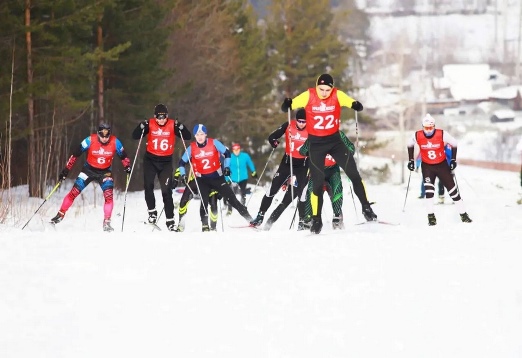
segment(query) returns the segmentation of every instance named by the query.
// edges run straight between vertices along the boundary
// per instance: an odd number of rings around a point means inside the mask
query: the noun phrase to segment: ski
[[[153,227],[153,231],[156,230],[161,231],[161,229],[158,225],[154,223],[144,222],[144,224],[149,225]]]
[[[254,226],[248,225],[250,224],[247,224],[243,225],[227,225],[231,228],[249,228],[260,231],[261,229],[261,228]]]
[[[394,223],[386,221],[378,220],[374,220],[376,221],[368,221],[357,223],[354,225],[372,224],[381,224],[386,225],[397,226],[401,224],[399,223]]]
[[[51,221],[50,221],[46,224],[48,224],[48,226],[52,227],[55,231],[57,230],[56,227],[56,223],[55,223]]]

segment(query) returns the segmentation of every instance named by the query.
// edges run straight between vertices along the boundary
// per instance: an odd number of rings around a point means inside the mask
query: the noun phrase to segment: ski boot
[[[364,216],[367,221],[375,221],[377,220],[377,216],[373,211],[370,205],[372,204],[368,203],[363,205],[362,206],[362,212]]]
[[[57,215],[50,220],[52,221],[49,221],[53,224],[56,224],[62,221],[64,217],[65,213],[61,211],[58,211]]]
[[[202,232],[209,232],[210,230],[209,225],[205,224],[203,224],[202,227]]]
[[[465,223],[471,223],[472,221],[467,213],[466,212],[461,214],[460,215],[461,221]]]
[[[148,223],[155,224],[156,224],[157,218],[157,213],[156,209],[155,209],[147,211],[149,215],[148,219]]]
[[[332,221],[332,226],[334,230],[339,229],[344,229],[344,226],[343,219],[342,215],[338,215],[340,216],[335,216]]]
[[[429,226],[433,226],[437,224],[435,215],[432,213],[433,214],[428,214],[428,224]]]
[[[308,218],[300,218],[298,223],[297,230],[298,231],[309,230],[311,226],[311,218],[307,217]]]
[[[114,231],[114,230],[111,225],[111,219],[109,218],[105,218],[103,222],[103,231],[107,232],[111,232]]]
[[[168,219],[167,221],[166,219],[166,224],[168,231],[177,231],[176,228],[175,224],[175,220],[173,219]]]
[[[312,218],[311,225],[310,229],[311,233],[318,234],[320,233],[323,226],[321,216],[313,216]]]
[[[256,227],[261,225],[264,219],[264,214],[266,213],[261,211],[259,213],[258,211],[257,217],[251,221],[250,222],[250,226]]]

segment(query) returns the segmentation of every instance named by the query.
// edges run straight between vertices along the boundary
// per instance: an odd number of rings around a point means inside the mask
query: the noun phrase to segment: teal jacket
[[[245,152],[241,151],[238,155],[231,153],[230,162],[230,169],[231,173],[230,177],[233,182],[238,183],[248,179],[248,169],[251,173],[255,173],[256,171],[254,164],[249,154]]]

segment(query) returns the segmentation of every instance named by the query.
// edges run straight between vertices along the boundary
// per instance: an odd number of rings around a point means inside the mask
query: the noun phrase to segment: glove
[[[131,168],[132,169],[130,165],[129,165],[125,167],[124,166],[124,171],[128,174],[132,173],[131,172]]]
[[[188,180],[187,175],[181,175],[180,178],[183,184],[186,185],[188,184]]]
[[[140,122],[140,127],[143,131],[147,126],[148,128],[148,123],[147,121],[144,121]]]
[[[257,176],[257,175],[256,171],[255,171],[251,173],[252,178],[256,178]]]
[[[352,104],[351,108],[355,110],[356,111],[362,111],[363,109],[363,105],[358,101],[354,101]]]
[[[277,148],[278,144],[279,146],[279,141],[276,139],[272,139],[274,140],[269,140],[269,142],[272,148]]]
[[[230,169],[229,167],[225,167],[223,171],[223,175],[226,176],[230,176],[231,174]]]
[[[65,168],[64,168],[59,175],[59,181],[63,181],[68,175],[69,173],[69,169]]]
[[[291,107],[292,103],[292,99],[290,98],[285,98],[281,106],[282,113],[283,112],[288,112],[288,109],[292,109]]]
[[[178,186],[179,182],[179,175],[178,177],[174,176],[171,182],[171,187],[172,191],[174,189]]]
[[[450,166],[450,170],[454,170],[457,166],[457,163],[455,159],[451,159],[449,166]]]
[[[414,171],[415,169],[415,167],[414,160],[410,159],[407,165],[407,167],[410,171]]]

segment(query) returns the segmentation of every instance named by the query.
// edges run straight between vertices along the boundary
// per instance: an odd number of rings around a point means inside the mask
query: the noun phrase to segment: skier
[[[414,145],[418,143],[422,160],[421,169],[426,192],[426,207],[428,215],[428,225],[432,226],[437,224],[433,208],[433,198],[435,194],[435,188],[434,183],[437,176],[447,190],[449,195],[455,204],[460,214],[461,221],[467,223],[471,223],[472,221],[466,212],[458,188],[455,184],[452,174],[457,165],[456,159],[457,151],[457,140],[448,133],[440,129],[435,129],[435,120],[430,114],[426,114],[422,121],[423,129],[415,132],[407,145],[408,156],[409,160],[407,166],[410,171],[415,171],[414,156]],[[446,160],[446,155],[444,149],[444,143],[450,144],[452,148],[451,154],[450,165]]]
[[[445,189],[443,184],[439,179],[438,181],[438,202],[439,204],[443,204],[445,200]],[[448,165],[450,165],[452,149],[451,150],[451,145],[447,144],[445,144],[444,150],[446,155],[446,159],[448,163]],[[425,191],[424,182],[425,181],[421,180],[421,193],[419,197],[421,199],[425,197]],[[416,173],[421,164],[421,157],[420,152],[416,160]]]
[[[129,159],[120,140],[116,137],[111,135],[111,125],[104,123],[99,125],[97,133],[86,137],[68,159],[65,167],[61,172],[58,179],[62,181],[68,176],[69,172],[73,167],[77,159],[86,151],[86,161],[71,190],[64,198],[60,208],[56,216],[51,219],[51,223],[56,224],[62,221],[67,211],[71,206],[76,198],[87,186],[90,182],[94,181],[98,183],[103,192],[105,201],[104,206],[104,210],[103,231],[113,231],[111,224],[111,217],[114,205],[113,200],[113,190],[114,184],[112,176],[112,162],[115,154],[120,158],[125,171],[129,174],[131,171],[131,164]]]
[[[234,143],[232,146],[232,153],[230,159],[230,178],[232,185],[235,194],[240,193],[241,200],[241,204],[245,206],[246,200],[246,194],[248,178],[248,170],[250,170],[252,178],[256,178],[257,176],[256,169],[250,155],[246,152],[241,150],[241,147],[239,143]],[[229,202],[228,205],[227,215],[231,215],[232,211],[232,207]]]
[[[179,162],[180,177],[186,185],[187,179],[185,165],[190,162],[191,168],[194,173],[199,191],[201,200],[200,213],[203,232],[210,231],[207,210],[210,191],[215,189],[222,197],[227,199],[236,210],[249,222],[253,219],[248,212],[247,208],[238,201],[229,185],[225,182],[225,177],[230,175],[230,152],[219,140],[207,137],[207,128],[202,124],[196,124],[193,129],[193,133],[195,140],[186,149]],[[224,169],[222,169],[220,159],[220,153],[225,157],[224,162]]]
[[[323,186],[323,190],[328,192],[331,202],[334,215],[332,222],[333,229],[343,229],[344,227],[342,211],[343,199],[344,201],[343,189],[339,166],[335,161],[331,155],[327,154],[324,165],[325,179]],[[311,177],[307,185],[306,196],[304,192],[300,199],[306,202],[305,212],[306,212],[303,226],[299,225],[298,230],[311,227],[311,214],[312,212],[310,200],[312,192],[313,184]],[[343,132],[339,131],[342,140],[345,145],[352,154],[355,152],[355,148],[353,144]],[[308,141],[300,148],[300,153],[306,155],[309,149],[309,143]]]
[[[148,223],[156,224],[157,218],[156,201],[154,193],[154,182],[156,175],[160,185],[166,219],[166,225],[169,231],[175,231],[174,208],[171,185],[173,169],[172,156],[174,151],[176,136],[184,140],[191,139],[190,131],[181,123],[176,119],[172,119],[168,117],[168,108],[163,104],[157,104],[154,110],[154,117],[146,121],[142,121],[134,130],[132,134],[132,139],[140,139],[144,136],[147,136],[146,150],[143,158],[144,188],[145,199],[148,210]]]
[[[199,194],[194,175],[191,171],[188,177],[188,182],[186,185],[180,200],[178,212],[179,216],[178,225],[176,231],[180,232],[184,232],[185,222],[185,216],[188,209],[188,205],[195,195]],[[210,210],[209,214],[210,224],[210,231],[216,231],[217,222],[218,216],[218,206],[217,208],[218,192],[215,190],[211,190],[209,197]],[[173,181],[176,185],[173,187],[177,186],[180,174],[179,167],[175,173]]]
[[[269,208],[272,202],[274,197],[283,185],[294,185],[295,189],[293,191],[294,197],[292,198],[292,192],[291,188],[287,189],[282,201],[272,213],[264,227],[265,230],[269,230],[273,224],[280,216],[293,199],[300,196],[307,182],[306,178],[308,170],[308,157],[299,153],[299,149],[308,138],[308,133],[306,129],[306,113],[304,109],[301,109],[296,112],[295,119],[290,123],[287,121],[269,135],[268,141],[274,150],[279,144],[279,138],[285,134],[285,153],[273,178],[270,187],[265,194],[262,199],[258,213],[255,219],[251,221],[251,225],[256,227],[261,225],[264,219],[264,215]],[[298,202],[299,217],[301,223],[304,217],[304,203]],[[290,155],[292,158],[292,170],[293,178],[290,177]]]
[[[363,111],[363,105],[349,96],[344,92],[334,88],[334,81],[332,76],[328,74],[322,74],[317,79],[315,88],[310,88],[294,98],[286,98],[281,106],[281,111],[286,112],[290,109],[305,108],[310,145],[310,169],[312,181],[314,186],[311,198],[312,212],[312,223],[310,231],[317,234],[321,231],[323,225],[321,215],[323,201],[324,161],[327,154],[331,155],[352,181],[354,190],[362,204],[362,212],[367,221],[377,220],[377,216],[373,211],[367,199],[365,190],[353,156],[345,146],[339,134],[341,107],[347,107],[359,111]]]

